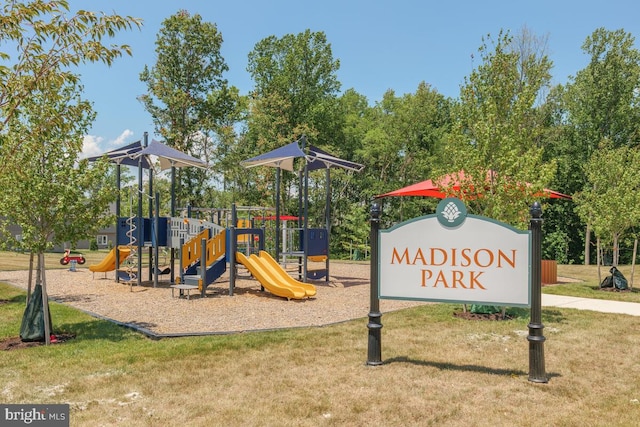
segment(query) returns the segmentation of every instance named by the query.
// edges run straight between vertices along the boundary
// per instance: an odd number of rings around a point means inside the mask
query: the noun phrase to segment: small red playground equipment
[[[70,249],[66,249],[64,255],[60,260],[60,264],[63,265],[67,265],[72,261],[74,261],[81,265],[85,264],[86,260],[82,253],[74,253],[72,254]]]

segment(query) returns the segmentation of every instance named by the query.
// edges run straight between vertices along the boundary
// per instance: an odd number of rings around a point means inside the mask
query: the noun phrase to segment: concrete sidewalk
[[[640,316],[640,303],[636,303],[583,298],[569,296],[553,295],[542,293],[542,307],[551,307],[570,308],[603,312],[610,313],[626,314],[636,316]]]

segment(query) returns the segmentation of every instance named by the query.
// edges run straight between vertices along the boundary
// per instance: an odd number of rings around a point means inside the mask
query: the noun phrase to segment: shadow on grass
[[[508,307],[505,312],[505,317],[501,318],[500,312],[488,315],[486,313],[485,316],[491,320],[505,321],[522,319],[523,320],[528,320],[531,316],[531,310],[528,308]],[[544,322],[554,322],[561,323],[566,320],[565,316],[560,311],[544,308],[541,313],[543,323]],[[466,317],[461,315],[460,308],[456,308],[454,311],[454,316],[459,317],[464,319]],[[476,319],[471,315],[467,316],[469,320],[476,320],[481,319],[483,315],[480,313]]]
[[[490,368],[485,366],[473,365],[461,365],[444,362],[436,362],[412,359],[405,356],[399,356],[386,360],[383,364],[400,363],[406,363],[418,366],[434,367],[441,370],[445,370],[467,372],[475,372],[493,375],[508,376],[519,376],[528,375],[528,372],[521,370],[514,370]],[[545,375],[549,378],[562,376],[559,373],[548,373]]]
[[[556,310],[548,309],[543,309],[541,315],[542,313],[542,323],[564,323],[566,320],[565,314],[564,316],[562,312]]]
[[[77,340],[105,340],[113,342],[123,341],[131,338],[132,334],[132,330],[107,320],[98,319],[91,320],[58,324],[54,323],[53,327],[55,333],[73,334]]]
[[[26,307],[26,295],[16,295],[10,298],[4,298],[0,299],[0,304],[21,304]]]

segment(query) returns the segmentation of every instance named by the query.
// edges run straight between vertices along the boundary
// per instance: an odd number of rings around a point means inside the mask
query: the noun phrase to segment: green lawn
[[[56,333],[75,334],[75,338],[60,344],[0,352],[0,400],[5,403],[70,403],[72,426],[212,426],[367,426],[552,425],[635,426],[640,415],[640,317],[555,308],[543,309],[545,366],[549,382],[541,385],[529,381],[528,309],[511,310],[511,321],[468,321],[452,316],[459,306],[451,304],[433,304],[382,315],[382,366],[367,366],[368,331],[366,313],[359,319],[333,326],[262,332],[151,340],[135,332],[54,302],[50,305]],[[0,337],[17,336],[24,306],[24,292],[0,283]],[[545,287],[545,291],[566,289],[585,295],[604,292],[593,289],[597,279],[591,282]],[[588,269],[579,273],[590,279],[594,273]],[[637,298],[636,292],[615,296]]]
[[[465,425],[609,425],[634,426],[640,414],[640,365],[640,318],[565,309],[543,309],[547,385],[528,382],[527,310],[516,311],[514,319],[506,321],[470,321],[454,318],[452,305],[434,304],[382,316],[382,366],[366,366],[368,331],[365,318],[327,327],[228,335],[150,340],[127,329],[58,304],[50,304],[57,331],[75,334],[76,338],[61,344],[0,352],[0,377],[3,403],[70,403],[72,426],[157,426],[190,425],[266,426]],[[14,335],[19,327],[25,295],[11,287],[0,284],[0,316],[0,336]]]

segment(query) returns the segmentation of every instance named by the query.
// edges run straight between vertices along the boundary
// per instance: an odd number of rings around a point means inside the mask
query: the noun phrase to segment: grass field
[[[628,316],[555,308],[543,309],[547,385],[529,382],[528,310],[511,309],[511,321],[467,321],[452,316],[458,305],[434,304],[382,315],[382,366],[367,366],[367,313],[361,319],[327,327],[229,335],[149,340],[134,332],[52,302],[52,316],[59,331],[77,336],[66,343],[0,352],[0,401],[6,403],[70,403],[72,426],[212,426],[370,426],[497,426],[636,426],[640,415],[640,318]],[[0,283],[0,338],[17,335],[24,306],[24,293]],[[559,266],[559,274],[566,277],[587,278],[588,282],[545,287],[583,294],[600,293],[604,297],[637,298],[637,292],[616,293],[597,291],[595,267]]]
[[[30,262],[30,255],[25,253],[21,253],[5,251],[0,251],[0,271],[21,270],[25,270],[29,268]],[[86,265],[97,264],[106,256],[109,250],[86,251],[77,251],[85,257],[86,261]],[[60,263],[63,253],[52,253],[45,253],[45,264],[47,269],[69,268],[69,265],[61,265]]]

